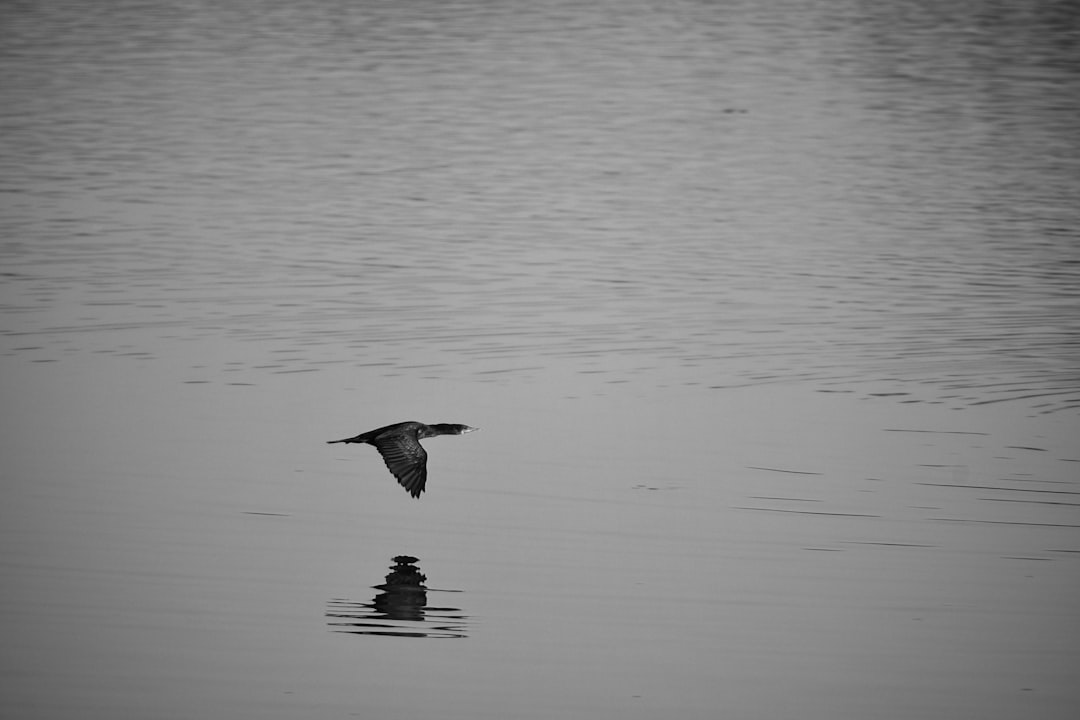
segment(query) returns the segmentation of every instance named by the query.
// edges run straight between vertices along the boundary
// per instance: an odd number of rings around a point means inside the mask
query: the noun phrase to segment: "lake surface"
[[[24,4],[0,8],[0,378],[3,521],[0,525],[0,701],[9,715],[27,718],[422,718],[1071,718],[1080,700],[1080,132],[1080,12],[1059,3],[724,3],[236,2]],[[398,488],[372,448],[323,443],[403,419],[474,424],[483,432],[428,441],[430,483],[419,502]]]

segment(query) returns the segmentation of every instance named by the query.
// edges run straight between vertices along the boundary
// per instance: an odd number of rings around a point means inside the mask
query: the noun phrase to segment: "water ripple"
[[[39,362],[89,352],[160,356],[171,343],[215,341],[233,363],[259,368],[313,369],[333,364],[500,382],[536,377],[556,366],[603,381],[714,386],[786,382],[961,406],[1014,401],[1040,413],[1080,408],[1080,210],[1080,179],[1068,159],[1077,142],[1076,65],[1034,59],[1011,44],[985,51],[996,35],[959,33],[954,44],[920,44],[919,35],[865,37],[862,29],[892,27],[878,17],[840,18],[790,31],[749,14],[735,43],[713,17],[621,16],[583,9],[571,28],[524,24],[485,9],[417,27],[403,10],[365,8],[332,24],[303,2],[278,17],[213,12],[214,20],[176,10],[172,28],[132,16],[126,43],[97,15],[75,20],[40,7],[8,12],[2,147],[4,352]],[[1011,71],[998,96],[983,89],[1005,66]]]

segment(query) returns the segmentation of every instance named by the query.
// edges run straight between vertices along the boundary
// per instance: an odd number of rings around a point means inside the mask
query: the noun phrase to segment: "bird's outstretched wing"
[[[399,482],[414,498],[418,498],[425,488],[427,474],[426,469],[427,453],[417,440],[405,434],[394,434],[371,441],[382,457],[387,467]]]

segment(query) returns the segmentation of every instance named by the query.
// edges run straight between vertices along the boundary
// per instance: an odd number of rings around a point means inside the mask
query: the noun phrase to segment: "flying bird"
[[[443,435],[461,435],[479,429],[461,424],[437,424],[427,425],[413,420],[390,425],[366,432],[350,438],[328,442],[328,444],[339,443],[357,443],[373,445],[381,455],[387,467],[397,480],[414,498],[418,498],[425,488],[427,477],[427,453],[420,444],[421,439]]]

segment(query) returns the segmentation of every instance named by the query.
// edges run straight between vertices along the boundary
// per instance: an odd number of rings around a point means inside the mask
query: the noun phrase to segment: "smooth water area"
[[[31,3],[0,8],[0,378],[3,520],[0,524],[0,704],[16,717],[846,718],[1071,717],[1080,699],[1080,360],[1080,13],[1061,3],[646,3],[361,3],[240,1],[221,3]],[[482,432],[429,440],[429,491],[417,502],[399,488],[372,448],[323,442],[404,419],[475,424]]]

